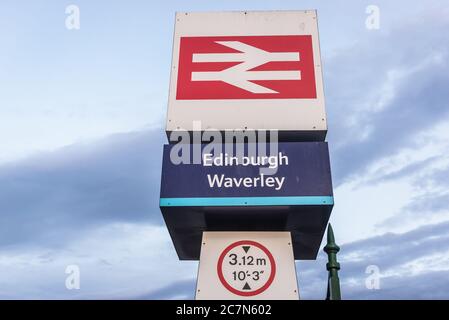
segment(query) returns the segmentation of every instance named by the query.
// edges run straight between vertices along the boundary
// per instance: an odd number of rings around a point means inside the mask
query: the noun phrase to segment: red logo
[[[206,37],[181,37],[180,41],[179,64],[176,99],[181,100],[214,99],[311,99],[316,98],[316,91],[312,43],[312,38],[308,35],[285,35],[283,36],[228,36]]]

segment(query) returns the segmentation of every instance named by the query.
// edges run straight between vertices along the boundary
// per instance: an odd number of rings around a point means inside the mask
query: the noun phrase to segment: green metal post
[[[337,261],[337,257],[336,256],[340,249],[338,245],[335,242],[334,234],[331,225],[329,223],[327,233],[327,243],[324,249],[328,256],[328,263],[325,265],[329,273],[328,280],[327,296],[326,299],[329,300],[341,300],[340,283],[338,275],[338,270],[340,270],[340,265]]]

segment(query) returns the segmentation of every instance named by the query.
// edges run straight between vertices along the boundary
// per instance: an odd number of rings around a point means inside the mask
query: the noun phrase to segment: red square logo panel
[[[316,99],[316,90],[312,43],[312,38],[308,35],[284,35],[280,36],[228,36],[206,37],[181,37],[180,44],[176,100],[224,99]]]

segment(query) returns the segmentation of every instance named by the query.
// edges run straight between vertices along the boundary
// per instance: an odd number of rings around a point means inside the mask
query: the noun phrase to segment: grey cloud
[[[400,178],[409,176],[415,173],[419,173],[421,170],[425,169],[441,157],[437,156],[432,156],[432,157],[422,160],[414,162],[403,167],[395,171],[388,173],[382,174],[378,177],[369,180],[364,182],[365,184],[374,185],[384,182],[400,179]]]
[[[447,271],[434,271],[416,275],[409,275],[383,278],[381,281],[379,290],[368,290],[362,287],[356,288],[347,288],[347,297],[353,299],[386,299],[390,300],[403,299],[408,299],[421,300],[425,299],[438,300],[447,300],[449,297],[449,280]]]
[[[398,212],[393,216],[383,221],[376,226],[384,228],[390,226],[399,225],[405,221],[412,221],[418,219],[428,218],[429,219],[443,212],[448,210],[449,194],[434,194],[431,192],[418,197],[412,198],[411,201]]]
[[[449,52],[449,35],[441,30],[446,30],[449,26],[449,20],[445,17],[437,14],[432,20],[422,24],[417,21],[396,29],[387,34],[367,35],[366,40],[345,51],[328,61],[325,67],[325,76],[327,99],[327,108],[329,120],[329,137],[335,185],[339,185],[357,173],[362,173],[367,166],[383,156],[395,154],[402,148],[416,146],[416,134],[442,121],[449,113],[449,93],[446,86],[449,81],[449,66],[446,60]],[[395,93],[392,98],[381,111],[367,111],[364,107],[367,103],[372,107],[385,97],[381,90],[390,73],[395,70],[406,74],[395,83]],[[366,129],[371,132],[366,138],[358,140]],[[347,124],[350,118],[356,119],[355,123]]]
[[[449,187],[449,167],[445,167],[443,168],[439,168],[434,170],[427,174],[421,176],[417,178],[414,182],[414,184],[418,187],[422,189],[427,189],[432,187],[430,186],[436,186],[441,188],[445,188]],[[444,153],[443,155],[440,156],[444,156]]]
[[[142,300],[149,300],[172,299],[188,299],[190,300],[194,298],[194,294],[196,285],[196,282],[193,278],[189,280],[176,281],[164,287],[139,296],[135,297],[135,299]]]
[[[448,209],[449,198],[449,194],[445,194],[441,195],[436,194],[436,195],[431,194],[421,197],[420,197],[413,201],[404,208],[404,213],[421,214],[425,214],[430,212],[433,213],[437,213]]]
[[[162,130],[154,131],[150,130],[144,132],[113,135],[99,142],[85,145],[80,144],[67,147],[54,152],[38,155],[19,162],[0,167],[0,242],[0,246],[13,245],[21,242],[62,244],[64,238],[80,235],[91,227],[110,222],[119,221],[135,222],[142,221],[162,224],[162,218],[159,213],[158,202],[162,148],[164,141]]]
[[[427,258],[437,254],[446,254],[449,250],[449,221],[441,223],[423,226],[402,234],[389,233],[342,245],[338,256],[341,266],[340,274],[342,294],[345,299],[449,299],[449,288],[448,271],[431,271],[415,274],[400,273],[396,275],[386,276],[388,271],[398,271],[407,264],[417,260]],[[312,262],[300,261],[298,265],[298,272],[303,298],[308,299],[324,299],[327,277],[325,269],[326,255],[321,252],[317,260]],[[380,285],[380,290],[369,290],[365,287],[366,269],[370,265],[375,265],[379,267],[381,276]]]
[[[410,201],[403,207],[392,217],[383,221],[377,226],[384,228],[389,226],[398,225],[407,221],[412,221],[421,218],[430,218],[448,210],[449,196],[445,190],[447,190],[449,185],[449,168],[439,168],[432,170],[426,170],[422,172],[419,171],[426,168],[427,161],[417,162],[411,171],[416,171],[418,174],[414,177],[412,182],[414,189],[421,192],[416,196],[411,196]],[[405,167],[403,172],[398,172],[399,177],[410,171],[409,167]],[[432,163],[434,158],[430,159]]]

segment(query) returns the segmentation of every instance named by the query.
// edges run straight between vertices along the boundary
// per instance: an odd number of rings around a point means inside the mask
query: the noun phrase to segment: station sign
[[[204,232],[201,245],[201,253],[196,291],[196,300],[213,299],[230,299],[234,300],[247,299],[272,299],[295,300],[299,299],[296,273],[290,232]]]
[[[302,11],[226,12],[204,13],[188,13],[180,12],[176,14],[169,98],[166,128],[167,133],[178,130],[196,131],[193,122],[200,121],[204,131],[211,130],[227,131],[234,130],[277,130],[281,140],[286,139],[298,141],[323,141],[327,131],[316,10]]]
[[[181,146],[189,156],[184,163],[175,158],[181,145],[164,145],[164,151],[161,184],[160,207],[180,259],[199,260],[202,231],[292,231],[294,255],[296,259],[315,259],[333,204],[333,198],[328,146],[326,142],[285,142],[276,144],[276,148],[262,150],[258,144],[242,144],[224,145],[211,149],[209,144]],[[194,155],[197,148],[200,152],[200,157]],[[198,163],[193,163],[195,157],[199,159]],[[241,154],[237,154],[237,150],[243,150]]]

